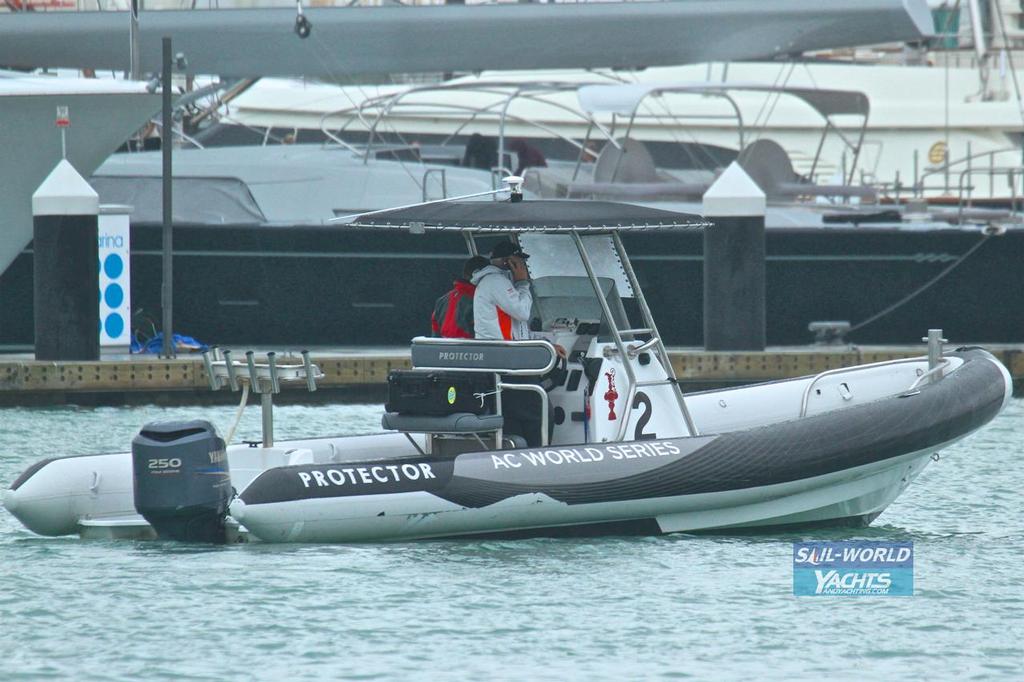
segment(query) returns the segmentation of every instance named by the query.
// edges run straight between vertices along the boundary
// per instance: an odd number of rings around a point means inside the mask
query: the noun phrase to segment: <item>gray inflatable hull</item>
[[[884,510],[924,468],[931,455],[983,426],[998,414],[1010,396],[1010,375],[991,355],[977,348],[955,352],[965,363],[942,380],[898,396],[794,420],[719,435],[462,454],[451,460],[427,457],[276,467],[257,476],[231,505],[231,515],[259,539],[271,542],[337,542],[399,540],[476,535],[523,535],[674,532],[749,527],[848,522],[868,523]]]

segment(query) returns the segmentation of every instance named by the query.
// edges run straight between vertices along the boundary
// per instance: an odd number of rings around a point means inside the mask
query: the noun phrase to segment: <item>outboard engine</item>
[[[224,441],[217,434],[213,425],[204,420],[171,422],[156,422],[145,425],[132,442],[132,452],[135,508],[153,527],[160,538],[191,542],[225,543],[225,520],[232,495],[232,489]]]

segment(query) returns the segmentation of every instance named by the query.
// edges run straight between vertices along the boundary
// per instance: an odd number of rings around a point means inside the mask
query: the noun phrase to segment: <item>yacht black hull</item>
[[[436,297],[447,290],[464,257],[461,238],[447,235],[425,240],[417,235],[367,232],[323,227],[221,227],[178,225],[175,229],[175,330],[214,344],[353,345],[404,345],[411,336],[429,332],[429,315]],[[813,339],[806,325],[815,320],[847,320],[855,324],[891,306],[941,273],[982,238],[981,233],[958,230],[901,231],[865,228],[769,229],[767,236],[767,340],[770,345],[804,345]],[[948,338],[979,343],[1024,343],[1024,297],[1019,296],[1024,258],[1024,230],[1012,230],[1001,236],[994,236],[939,281],[897,311],[852,333],[850,341],[861,344],[919,344],[922,329],[941,327]],[[702,235],[675,233],[625,236],[638,276],[651,295],[650,304],[668,345],[702,346]],[[26,346],[33,342],[32,257],[28,249],[0,277],[0,345]],[[160,227],[139,223],[132,228],[132,306],[158,323],[160,315]]]

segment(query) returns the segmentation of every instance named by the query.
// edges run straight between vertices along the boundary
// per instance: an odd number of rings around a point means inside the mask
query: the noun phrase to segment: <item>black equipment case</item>
[[[493,374],[486,372],[470,372],[427,370],[391,370],[388,376],[388,396],[385,408],[389,412],[440,416],[456,413],[486,414],[494,412],[494,399],[495,383]],[[480,394],[486,394],[481,400]]]

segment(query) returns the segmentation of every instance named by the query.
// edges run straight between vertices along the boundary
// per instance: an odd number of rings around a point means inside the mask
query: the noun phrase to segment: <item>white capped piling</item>
[[[95,191],[67,160],[61,160],[33,194],[34,338],[36,360],[99,360],[98,318],[99,314],[98,233],[99,198]]]
[[[763,351],[766,344],[765,288],[765,194],[738,163],[733,162],[706,192],[703,198],[703,213],[714,225],[704,231],[703,284],[704,349],[716,351]]]

